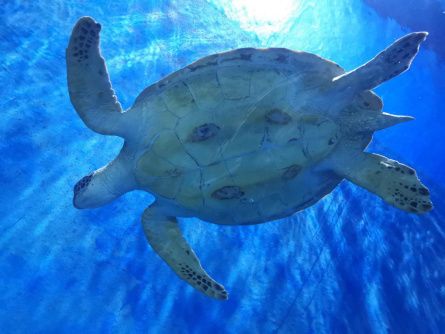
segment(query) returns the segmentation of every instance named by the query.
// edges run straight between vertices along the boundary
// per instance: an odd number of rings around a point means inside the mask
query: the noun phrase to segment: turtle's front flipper
[[[351,71],[341,75],[333,79],[331,90],[336,97],[337,104],[333,104],[336,110],[340,110],[345,106],[351,103],[352,98],[363,91],[372,89],[384,82],[391,79],[407,70],[410,66],[414,58],[418,53],[420,44],[426,39],[428,33],[424,32],[415,32],[407,35],[396,41],[367,63]],[[328,93],[326,97],[331,105],[331,97]],[[338,99],[338,92],[343,92],[342,98]]]
[[[398,162],[376,154],[362,153],[350,164],[336,167],[338,174],[376,194],[390,204],[398,208],[409,212],[418,213],[425,213],[433,208],[429,195],[429,190],[420,182],[414,169]]]
[[[100,54],[99,43],[99,34],[101,26],[89,17],[82,17],[76,24],[72,32],[66,52],[67,76],[69,93],[72,104],[81,118],[89,128],[101,134],[122,135],[123,131],[123,115],[121,106],[116,97],[112,88],[104,59]]]
[[[175,272],[180,278],[184,280],[192,286],[208,296],[213,298],[225,300],[228,299],[228,295],[223,286],[212,279],[204,270],[201,266],[199,260],[191,248],[183,237],[179,228],[176,218],[168,217],[163,214],[156,203],[145,210],[142,217],[142,222],[144,231],[150,245],[156,252]]]

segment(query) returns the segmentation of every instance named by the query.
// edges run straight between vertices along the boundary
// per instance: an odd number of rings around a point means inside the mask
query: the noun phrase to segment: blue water
[[[391,0],[389,6],[379,6],[376,0],[303,0],[259,5],[255,1],[203,0],[162,1],[0,1],[0,113],[0,333],[435,333],[444,333],[445,323],[445,149],[445,61],[443,47],[445,2],[437,0],[402,1]],[[102,48],[116,93],[124,107],[128,108],[142,89],[169,73],[209,54],[245,46],[262,47],[277,46],[313,52],[333,60],[349,70],[365,62],[397,38],[413,30],[430,30],[430,37],[424,44],[410,71],[382,85],[376,91],[383,98],[387,112],[414,116],[417,120],[376,133],[369,150],[397,159],[414,167],[431,192],[435,209],[424,216],[411,215],[384,204],[379,198],[348,182],[343,182],[337,189],[314,206],[289,218],[257,226],[218,226],[191,219],[181,220],[181,227],[207,270],[228,289],[231,298],[226,302],[212,300],[197,292],[176,277],[147,244],[140,226],[140,215],[153,198],[142,192],[131,193],[102,208],[80,211],[72,207],[72,187],[78,179],[111,160],[120,149],[122,139],[98,135],[86,128],[70,104],[66,86],[65,50],[72,27],[78,18],[85,15],[92,16],[102,24]]]

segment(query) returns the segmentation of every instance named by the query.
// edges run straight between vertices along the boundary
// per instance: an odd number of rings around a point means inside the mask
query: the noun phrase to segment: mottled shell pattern
[[[340,180],[338,176],[314,172],[314,166],[331,153],[343,135],[337,120],[310,105],[311,97],[319,96],[331,80],[345,71],[339,65],[312,54],[279,48],[263,49],[246,48],[208,56],[174,73],[144,90],[136,100],[131,112],[139,113],[141,137],[136,167],[138,180],[144,188],[157,196],[170,200],[182,207],[200,213],[200,217],[214,217],[216,213],[220,222],[235,223],[246,222],[253,223],[283,217],[311,205],[334,188]],[[380,99],[370,92],[364,92],[350,107],[355,112],[361,108],[380,113],[381,105]],[[364,139],[363,148],[369,141],[370,137]]]

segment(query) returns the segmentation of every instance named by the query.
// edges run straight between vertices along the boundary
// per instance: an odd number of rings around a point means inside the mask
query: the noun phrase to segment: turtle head
[[[105,166],[89,174],[78,181],[74,187],[73,205],[78,209],[93,208],[99,207],[112,201],[127,192],[136,189],[134,178],[126,160],[119,156],[117,159]]]
[[[79,180],[74,187],[73,193],[74,191],[73,202],[74,206],[79,209],[97,207],[103,205],[101,198],[102,197],[97,195],[101,192],[99,188],[103,188],[97,183],[103,183],[98,181],[97,172],[93,172]]]
[[[115,175],[113,166],[110,164],[95,171],[79,180],[74,187],[73,205],[78,209],[93,208],[99,207],[108,203],[118,197],[124,192],[124,188],[119,183],[119,179],[118,175]]]

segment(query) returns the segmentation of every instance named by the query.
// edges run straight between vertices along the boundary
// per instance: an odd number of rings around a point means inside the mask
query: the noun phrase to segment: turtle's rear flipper
[[[67,76],[68,86],[71,102],[81,118],[89,128],[101,134],[122,135],[122,108],[115,95],[111,85],[104,59],[100,54],[99,41],[100,24],[96,23],[91,17],[82,17],[76,24],[72,32],[66,52]]]
[[[420,182],[414,169],[411,168],[398,162],[376,154],[362,153],[354,162],[347,166],[337,168],[337,173],[356,184],[363,187],[379,196],[390,204],[398,208],[409,212],[418,213],[424,213],[430,211],[433,207],[429,195],[429,190]]]
[[[324,96],[323,104],[328,103],[330,110],[337,112],[342,111],[345,107],[351,103],[354,97],[366,90],[370,90],[408,70],[413,60],[418,53],[420,44],[426,39],[428,33],[424,32],[413,32],[399,39],[368,62],[365,64],[351,71],[334,78],[330,87]]]
[[[212,279],[204,270],[201,266],[199,260],[191,248],[183,237],[177,223],[176,218],[169,218],[161,213],[156,203],[145,210],[142,219],[143,228],[146,236],[151,246],[156,252],[175,272],[179,277],[198,290],[210,297],[224,300],[228,299],[228,295],[223,286]]]

